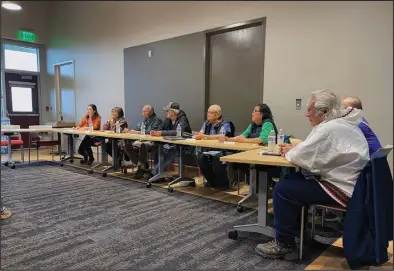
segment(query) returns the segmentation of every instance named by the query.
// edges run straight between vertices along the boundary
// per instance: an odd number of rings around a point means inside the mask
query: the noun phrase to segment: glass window
[[[11,87],[12,107],[12,111],[17,112],[33,112],[33,105],[32,88],[24,87]]]
[[[4,44],[4,59],[5,69],[19,70],[35,72],[39,72],[38,57],[38,49],[36,48],[25,47],[17,45]]]

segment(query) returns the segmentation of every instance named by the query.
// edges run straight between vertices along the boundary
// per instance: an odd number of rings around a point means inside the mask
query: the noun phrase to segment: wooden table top
[[[166,140],[162,137],[155,137],[148,135],[133,134],[127,133],[122,133],[118,134],[111,131],[96,131],[90,132],[83,130],[75,130],[67,128],[54,128],[53,131],[56,132],[68,134],[87,135],[101,137],[110,138],[125,139],[136,140],[151,141],[162,142],[172,144],[191,146],[212,148],[216,149],[237,150],[241,151],[250,150],[260,148],[262,147],[257,144],[248,143],[228,142],[221,143],[217,140],[197,140],[193,139],[175,140]]]
[[[252,150],[234,154],[220,157],[222,158],[219,159],[224,162],[242,163],[244,164],[261,165],[280,166],[287,167],[296,167],[295,165],[289,162],[285,158],[281,156],[265,155],[261,155],[260,153],[263,149],[264,148],[260,148],[258,149]]]

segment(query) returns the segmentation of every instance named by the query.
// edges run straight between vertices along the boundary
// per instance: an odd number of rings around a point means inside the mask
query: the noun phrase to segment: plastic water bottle
[[[141,125],[141,129],[140,132],[141,130],[141,135],[145,135],[145,125],[144,121]]]
[[[278,138],[277,143],[279,144],[277,145],[284,144],[284,134],[283,129],[279,129]]]
[[[115,125],[115,133],[121,133],[121,127],[119,122],[116,122]]]
[[[178,123],[176,130],[176,135],[177,137],[181,137],[182,135],[181,125],[179,124]]]
[[[271,130],[271,131],[268,138],[268,147],[267,151],[270,152],[275,152],[276,150],[276,135],[274,130]]]
[[[219,142],[223,143],[225,140],[225,131],[224,127],[221,127],[219,137]]]
[[[93,124],[91,118],[88,119],[89,130],[87,131],[92,132],[93,132]]]

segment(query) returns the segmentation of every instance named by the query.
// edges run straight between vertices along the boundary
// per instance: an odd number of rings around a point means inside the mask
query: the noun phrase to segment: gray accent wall
[[[165,117],[165,113],[162,109],[169,101],[175,101],[179,103],[182,109],[186,112],[193,130],[199,130],[204,120],[205,100],[204,95],[205,91],[204,68],[204,54],[205,38],[203,32],[201,32],[168,39],[124,49],[125,105],[125,114],[130,126],[134,127],[137,122],[142,118],[141,113],[143,104],[153,104],[157,115],[163,118]],[[149,57],[149,51],[151,51],[151,57]]]

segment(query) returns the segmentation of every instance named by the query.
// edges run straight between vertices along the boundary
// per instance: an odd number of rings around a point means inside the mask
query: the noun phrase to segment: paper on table
[[[225,141],[222,143],[230,145],[233,145],[237,142]]]
[[[212,155],[216,155],[222,152],[218,151],[208,151],[206,152],[202,152],[205,154]]]

